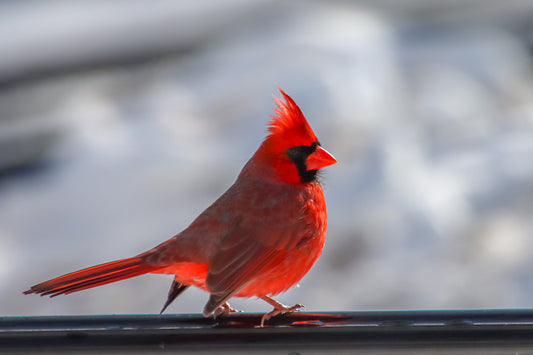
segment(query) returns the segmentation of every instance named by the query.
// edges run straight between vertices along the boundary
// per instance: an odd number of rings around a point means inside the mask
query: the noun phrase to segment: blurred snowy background
[[[50,0],[35,2],[1,1],[0,7],[0,315],[159,313],[173,277],[153,274],[55,299],[21,295],[29,286],[64,273],[143,252],[183,229],[230,185],[263,138],[278,85],[292,95],[302,109],[325,147],[336,156],[340,163],[325,170],[324,179],[329,211],[329,233],[323,256],[298,287],[277,298],[286,304],[304,303],[310,311],[345,310],[533,307],[533,66],[533,1],[462,1],[379,0],[369,1],[145,1],[139,0],[78,2]],[[208,297],[202,290],[188,290],[166,312],[199,313]],[[271,307],[258,300],[233,300],[232,305],[250,311],[267,311]]]

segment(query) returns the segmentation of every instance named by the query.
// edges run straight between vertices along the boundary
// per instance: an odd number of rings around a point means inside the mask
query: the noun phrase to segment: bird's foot
[[[263,327],[265,322],[274,317],[278,315],[287,314],[295,312],[301,309],[305,309],[305,306],[301,304],[297,304],[293,306],[287,306],[282,304],[267,296],[261,298],[274,307],[272,311],[265,314],[263,316],[261,319],[260,327]]]
[[[224,315],[232,313],[243,312],[242,310],[238,310],[231,307],[228,302],[226,302],[214,310],[214,314],[213,312],[214,319],[221,315]]]

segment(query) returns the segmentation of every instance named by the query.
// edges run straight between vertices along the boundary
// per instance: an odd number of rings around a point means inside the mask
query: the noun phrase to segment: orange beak
[[[333,164],[337,163],[336,159],[326,150],[320,146],[317,146],[316,150],[307,158],[306,163],[307,170],[317,170]]]

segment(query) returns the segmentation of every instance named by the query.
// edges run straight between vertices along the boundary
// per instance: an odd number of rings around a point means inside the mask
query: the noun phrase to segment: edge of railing
[[[266,350],[282,350],[294,353],[309,352],[328,349],[328,353],[350,350],[385,351],[392,349],[417,350],[442,350],[466,353],[483,349],[522,350],[533,349],[533,309],[508,310],[371,311],[359,312],[300,312],[273,318],[262,328],[258,326],[262,315],[253,313],[238,313],[216,318],[204,318],[199,314],[65,316],[0,317],[0,351],[53,352],[99,351],[131,353],[137,351],[169,351],[176,352],[203,351],[259,352]]]

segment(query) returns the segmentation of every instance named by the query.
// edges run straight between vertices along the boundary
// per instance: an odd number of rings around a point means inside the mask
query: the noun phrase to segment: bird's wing
[[[228,242],[221,246],[210,266],[207,278],[207,286],[211,293],[230,292],[240,288],[250,282],[258,274],[272,266],[278,264],[283,257],[287,254],[283,247],[272,246],[266,245],[260,241],[254,240],[256,235],[245,233],[247,232],[242,230],[235,233],[229,238]]]
[[[286,257],[291,244],[299,237],[297,232],[292,229],[294,224],[291,220],[279,221],[274,225],[264,221],[258,225],[243,222],[229,234],[228,234],[219,248],[210,265],[206,281],[207,287],[212,296],[204,310],[204,314],[209,314],[235,294],[261,275],[281,264]]]

